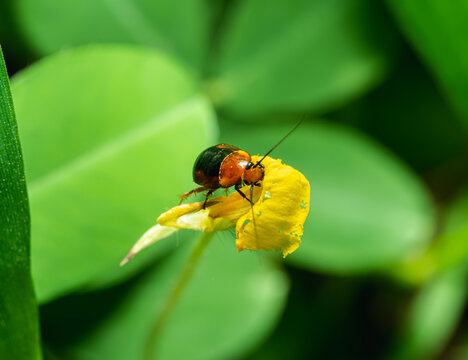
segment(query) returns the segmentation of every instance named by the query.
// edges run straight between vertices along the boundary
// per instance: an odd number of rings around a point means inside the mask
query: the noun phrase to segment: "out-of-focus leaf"
[[[447,231],[454,231],[464,227],[468,225],[468,188],[464,188],[458,195],[447,210],[447,213],[445,225]]]
[[[43,302],[81,286],[111,277],[111,282],[126,276],[145,261],[134,262],[122,269],[117,265],[138,237],[155,222],[156,217],[164,210],[178,202],[177,195],[193,187],[190,171],[195,154],[212,142],[214,137],[213,113],[208,103],[196,91],[196,85],[173,60],[157,52],[122,46],[105,46],[79,49],[54,56],[42,61],[16,76],[13,82],[13,94],[16,102],[18,122],[22,131],[26,174],[29,184],[32,218],[32,268],[39,300]],[[164,243],[152,251],[163,253]],[[166,242],[167,246],[175,246],[174,242]]]
[[[23,162],[7,72],[4,61],[2,52],[0,47],[0,288],[0,357],[6,359],[40,359],[38,316],[30,268],[30,221],[28,199],[23,168]]]
[[[466,276],[466,267],[455,267],[440,274],[421,289],[410,308],[394,344],[392,344],[389,359],[406,360],[436,358],[441,351],[453,332],[464,310],[467,297]]]
[[[432,271],[439,273],[422,287],[410,307],[406,318],[392,348],[390,359],[397,359],[402,360],[436,358],[451,337],[465,309],[468,293],[466,283],[468,275],[468,219],[467,215],[468,197],[465,190],[454,202],[449,208],[444,221],[444,234],[435,240],[426,257],[427,261],[421,263],[424,268],[420,271],[426,271],[429,266],[433,267]]]
[[[392,73],[388,80],[384,84],[367,96],[337,112],[334,117],[346,123],[351,123],[358,126],[379,140],[420,171],[428,172],[452,159],[468,145],[468,137],[465,129],[450,106],[442,96],[432,80],[413,56],[405,56]]]
[[[343,273],[366,271],[401,259],[424,248],[432,235],[434,227],[433,209],[427,193],[417,179],[401,164],[388,153],[359,134],[336,126],[314,123],[305,123],[270,155],[278,158],[302,172],[309,180],[311,188],[310,211],[304,227],[304,235],[299,249],[287,258],[288,262],[310,268]],[[267,152],[289,130],[291,126],[269,126],[230,127],[226,124],[222,131],[221,141],[230,142],[254,154]]]
[[[239,2],[231,14],[221,39],[220,58],[215,68],[215,76],[208,85],[208,90],[214,101],[236,113],[247,114],[285,110],[311,109],[320,110],[338,105],[361,93],[381,80],[386,70],[387,60],[384,47],[388,50],[392,43],[378,6],[371,0],[295,0],[291,1],[275,0],[250,0]]]
[[[177,0],[173,1],[147,0],[134,1],[130,0],[83,0],[79,1],[67,0],[21,0],[15,2],[16,17],[18,25],[23,31],[35,51],[42,55],[48,55],[66,47],[96,43],[127,43],[154,46],[172,54],[196,70],[200,68],[207,50],[212,11],[207,1]]]
[[[466,37],[468,30],[468,24],[466,20],[468,15],[468,2],[464,0],[452,0],[448,1],[432,0],[419,1],[403,0],[387,0],[388,5],[393,12],[402,28],[416,49],[444,87],[449,96],[461,113],[466,125],[468,121],[468,52]]]
[[[234,243],[234,238],[229,234],[230,239],[215,237],[205,252],[179,302],[162,332],[158,346],[157,359],[227,359],[238,358],[264,338],[276,323],[285,303],[288,288],[288,283],[283,273],[267,261],[259,262],[256,255],[245,252],[237,254]],[[138,359],[142,357],[150,326],[157,318],[162,307],[164,298],[172,287],[192,245],[182,247],[165,263],[148,273],[134,288],[129,290],[126,297],[111,316],[75,346],[70,352],[73,359]]]
[[[468,192],[465,188],[449,206],[446,211],[443,225],[444,227],[444,234],[435,240],[429,254],[431,260],[434,266],[434,271],[441,271],[452,268],[460,268],[464,269],[464,274],[468,277]]]

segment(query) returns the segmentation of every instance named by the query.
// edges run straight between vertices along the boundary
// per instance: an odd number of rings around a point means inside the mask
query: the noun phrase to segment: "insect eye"
[[[251,166],[255,165],[251,162],[249,162],[246,167],[245,169],[248,170],[251,168],[253,167]]]

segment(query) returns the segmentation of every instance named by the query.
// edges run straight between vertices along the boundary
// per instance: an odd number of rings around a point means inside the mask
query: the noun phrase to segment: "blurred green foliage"
[[[2,201],[0,224],[3,229],[12,213],[21,224],[21,236],[2,235],[0,246],[0,336],[1,346],[28,350],[11,354],[10,359],[29,359],[39,351],[35,300],[29,285],[29,262],[38,299],[45,359],[140,359],[151,327],[198,234],[184,230],[148,250],[121,269],[117,266],[132,244],[163,211],[178,203],[177,195],[193,188],[191,171],[194,159],[205,147],[220,142],[229,142],[254,154],[265,154],[301,117],[307,121],[272,154],[305,174],[311,184],[311,205],[300,248],[283,262],[278,254],[236,253],[232,232],[218,234],[205,253],[158,343],[157,356],[162,359],[343,359],[405,359],[466,358],[468,322],[463,312],[467,301],[468,211],[468,154],[466,126],[468,117],[468,1],[350,0],[237,0],[233,1],[87,0],[8,0],[0,3],[0,39],[12,80],[12,93],[23,151],[32,222],[31,245],[29,239],[28,197],[22,185],[21,157],[16,136],[2,137],[2,160],[7,146],[16,145],[11,159],[2,161]],[[15,282],[4,281],[12,263],[21,279]],[[14,127],[12,108],[0,125]],[[3,293],[10,304],[18,302],[17,306],[2,307]],[[6,84],[6,71],[2,68],[2,84]]]
[[[114,271],[123,254],[141,234],[142,230],[151,226],[157,214],[163,211],[183,189],[191,186],[191,181],[185,175],[193,160],[185,155],[187,151],[195,153],[215,139],[214,119],[211,107],[197,91],[194,81],[170,59],[152,50],[135,48],[106,46],[98,48],[92,47],[51,57],[15,77],[13,87],[18,117],[22,119],[22,133],[32,211],[38,215],[32,218],[35,240],[32,244],[33,270],[39,302],[44,302]],[[132,268],[134,264],[119,273],[119,278]],[[186,144],[182,149],[174,138]],[[51,138],[47,143],[43,144],[43,138]],[[65,270],[57,275],[57,267]]]
[[[468,92],[468,49],[466,45],[466,35],[468,31],[468,24],[466,20],[466,14],[468,10],[468,3],[464,0],[455,0],[448,2],[443,2],[435,0],[426,0],[419,3],[406,0],[387,0],[389,7],[395,14],[397,20],[413,45],[415,49],[421,53],[424,62],[428,64],[435,77],[443,86],[449,100],[455,104],[456,109],[460,110],[461,118],[465,120],[465,126],[468,118],[468,106],[467,102]],[[422,10],[420,4],[424,5]]]

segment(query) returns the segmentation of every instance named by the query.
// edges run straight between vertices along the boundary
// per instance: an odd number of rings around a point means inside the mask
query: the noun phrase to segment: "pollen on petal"
[[[241,251],[245,249],[256,250],[271,250],[282,251],[284,257],[296,250],[300,244],[303,231],[303,225],[309,212],[310,190],[309,182],[300,172],[289,166],[285,165],[279,160],[266,157],[262,162],[265,166],[265,175],[262,185],[262,194],[253,207],[253,211],[248,212],[237,221],[236,230],[237,237],[236,242],[237,250]],[[258,161],[259,157],[253,156],[252,161]]]

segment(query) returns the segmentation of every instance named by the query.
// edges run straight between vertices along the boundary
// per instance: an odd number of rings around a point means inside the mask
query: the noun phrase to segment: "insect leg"
[[[206,205],[207,202],[209,197],[215,190],[211,189],[210,188],[208,192],[207,192],[205,200],[203,205],[203,209],[205,209]]]
[[[240,192],[239,186],[241,185],[235,185],[235,190],[245,199],[250,202],[252,206],[254,205],[252,200],[250,200],[241,190]]]
[[[189,196],[193,194],[194,194],[208,190],[211,190],[208,188],[204,187],[200,187],[195,189],[194,189],[181,195],[181,200],[179,204],[180,205],[183,201],[185,199]]]

